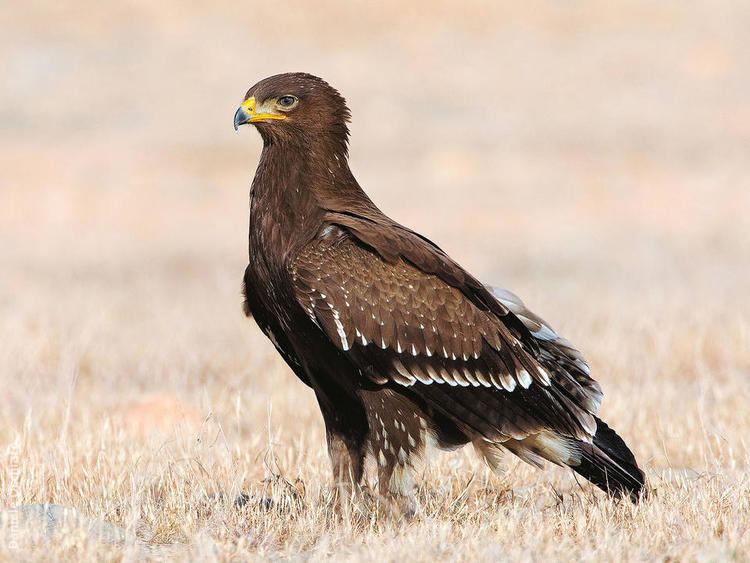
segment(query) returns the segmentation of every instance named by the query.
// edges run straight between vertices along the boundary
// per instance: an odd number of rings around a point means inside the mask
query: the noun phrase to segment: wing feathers
[[[544,345],[555,344],[559,348],[528,346],[519,336],[518,327],[504,324],[504,319],[470,301],[463,292],[440,278],[396,257],[387,260],[341,235],[317,240],[301,250],[290,271],[300,304],[310,313],[334,345],[350,355],[372,382],[382,385],[384,380],[413,389],[448,416],[469,426],[490,440],[521,439],[529,433],[552,428],[578,439],[586,439],[596,428],[591,415],[598,403],[589,393],[599,387],[586,382],[580,369],[570,373],[582,359],[558,340],[541,340]],[[533,333],[543,331],[547,325],[530,313],[519,317]],[[518,302],[506,299],[507,306],[520,310]],[[564,362],[561,366],[553,352],[559,349]],[[498,297],[498,306],[507,307]]]
[[[518,317],[540,343],[539,363],[537,367],[542,382],[549,381],[550,376],[554,377],[562,387],[591,413],[597,413],[603,397],[602,389],[597,382],[591,379],[589,367],[578,350],[574,348],[570,342],[556,333],[547,322],[529,310],[518,296],[505,289],[494,287],[488,287],[492,294],[504,305]]]

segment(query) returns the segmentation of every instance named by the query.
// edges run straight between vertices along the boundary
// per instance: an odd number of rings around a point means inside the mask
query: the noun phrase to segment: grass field
[[[124,541],[108,541],[80,526],[54,534],[8,510],[0,514],[0,560],[167,558],[209,560],[282,558],[360,560],[750,560],[750,76],[747,72],[749,8],[740,0],[706,4],[623,2],[469,4],[460,11],[449,5],[385,3],[353,6],[330,1],[268,5],[213,3],[198,7],[172,2],[15,3],[0,15],[0,283],[0,509],[45,502],[74,508],[80,516],[124,529]],[[642,505],[615,504],[561,468],[540,472],[510,458],[505,475],[492,475],[469,451],[435,455],[420,480],[418,517],[407,523],[384,508],[335,514],[322,422],[312,393],[293,376],[258,329],[241,314],[240,279],[246,263],[247,192],[260,150],[260,138],[250,129],[233,134],[230,119],[245,90],[264,75],[300,69],[322,75],[343,92],[353,109],[352,167],[364,187],[386,212],[430,237],[482,280],[510,288],[584,352],[605,392],[602,415],[628,442],[645,469],[654,493]]]

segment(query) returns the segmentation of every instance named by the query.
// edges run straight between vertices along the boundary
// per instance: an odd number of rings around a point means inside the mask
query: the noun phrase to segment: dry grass
[[[510,5],[400,9],[392,2],[354,10],[329,1],[268,8],[229,5],[198,9],[166,2],[68,6],[19,3],[4,12],[0,56],[5,85],[0,94],[0,429],[0,505],[53,502],[125,528],[131,538],[111,545],[77,532],[47,540],[23,528],[12,544],[5,529],[0,558],[31,560],[138,557],[207,559],[328,558],[359,560],[504,559],[565,560],[750,560],[750,449],[750,266],[750,77],[745,70],[749,45],[747,4],[729,1],[705,7],[646,2]],[[232,135],[230,117],[245,88],[262,75],[302,68],[326,76],[346,94],[354,112],[352,159],[355,173],[384,210],[431,236],[480,278],[512,288],[586,353],[606,394],[602,415],[630,442],[656,490],[640,507],[612,503],[562,470],[539,472],[512,461],[505,476],[492,475],[466,452],[437,456],[421,478],[419,518],[407,523],[375,509],[337,517],[332,505],[322,425],[313,396],[284,366],[264,337],[240,313],[239,280],[245,264],[246,192],[260,144],[250,131]],[[243,491],[250,499],[240,510],[231,501]]]

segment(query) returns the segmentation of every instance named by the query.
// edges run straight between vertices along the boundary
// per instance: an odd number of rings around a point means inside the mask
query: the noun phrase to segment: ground
[[[125,530],[125,541],[87,532],[53,535],[24,524],[4,528],[0,557],[10,559],[169,557],[197,559],[331,558],[347,560],[667,560],[749,560],[750,304],[750,76],[746,71],[750,12],[745,2],[726,1],[704,6],[667,2],[469,4],[459,12],[449,5],[385,3],[356,7],[328,1],[277,5],[153,3],[18,3],[2,14],[0,116],[0,465],[0,506],[6,508],[44,503],[70,507],[86,518]],[[420,478],[418,517],[407,522],[376,506],[338,516],[333,508],[322,424],[312,393],[287,369],[265,337],[241,313],[240,280],[246,263],[247,193],[261,143],[251,128],[234,134],[230,118],[248,86],[268,74],[303,69],[327,78],[347,96],[353,111],[352,167],[366,190],[390,215],[429,236],[480,279],[510,288],[584,351],[605,393],[602,416],[626,439],[645,469],[653,494],[638,506],[613,502],[561,469],[540,472],[508,457],[506,474],[494,476],[468,452],[436,455]]]

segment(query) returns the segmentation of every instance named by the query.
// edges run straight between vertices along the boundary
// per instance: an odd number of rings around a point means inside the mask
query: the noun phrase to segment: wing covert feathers
[[[590,440],[596,428],[593,404],[559,365],[539,360],[540,349],[533,350],[494,312],[477,306],[460,289],[400,258],[389,261],[343,234],[329,229],[326,234],[306,246],[294,260],[291,271],[298,302],[338,348],[349,355],[371,382],[381,385],[394,384],[411,388],[436,408],[492,442],[519,439],[549,427],[581,440]],[[507,310],[499,300],[500,310]]]

